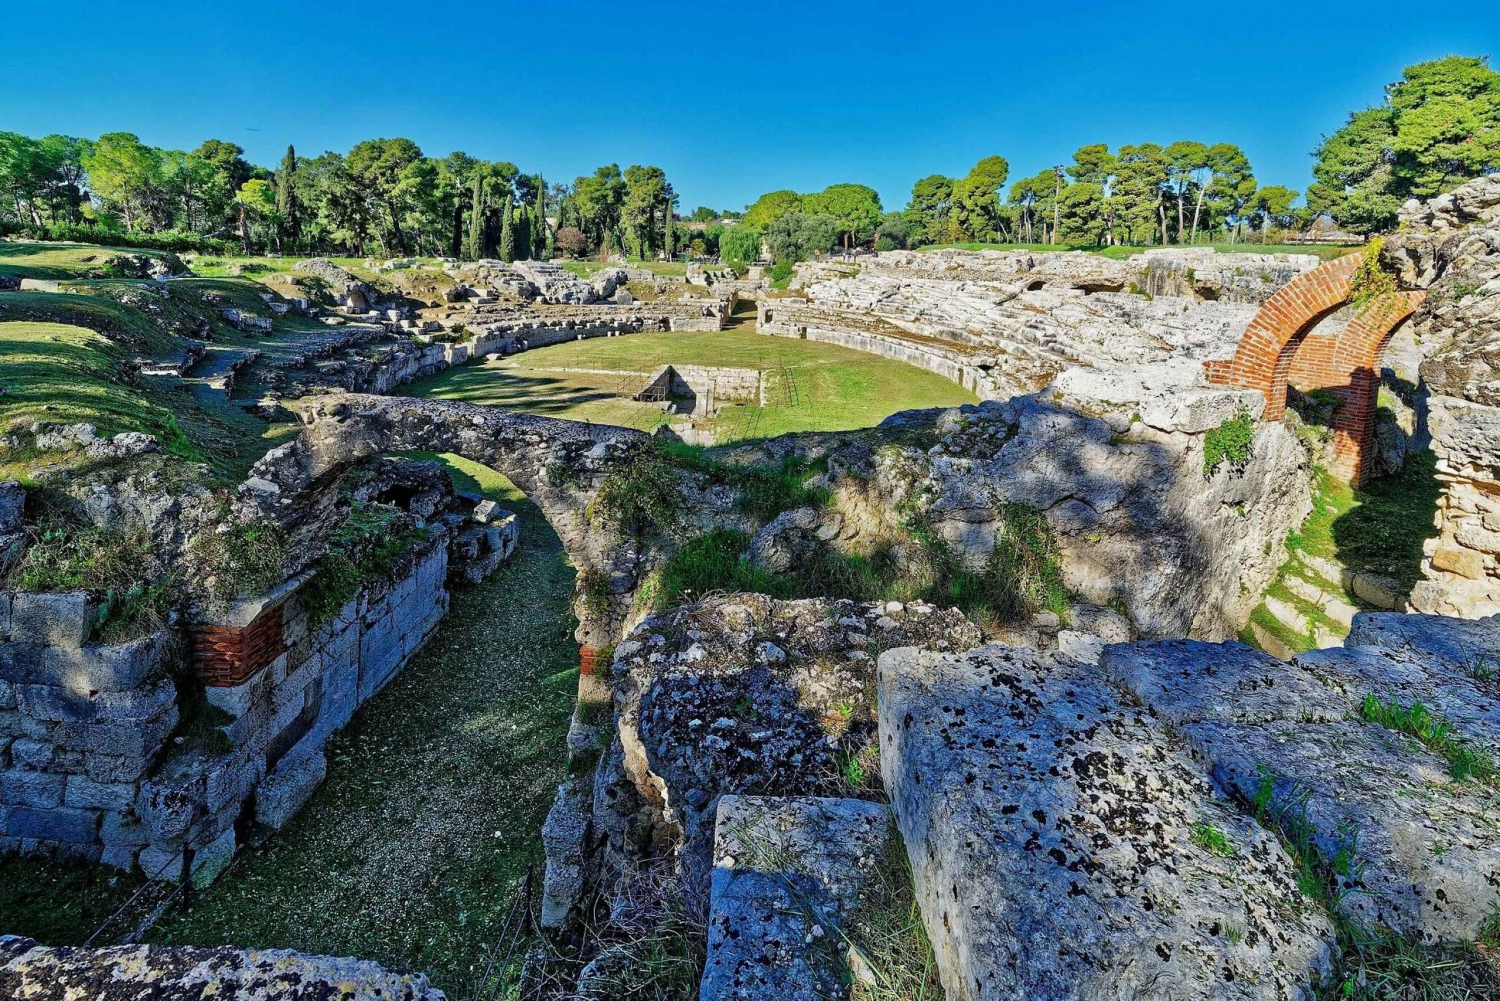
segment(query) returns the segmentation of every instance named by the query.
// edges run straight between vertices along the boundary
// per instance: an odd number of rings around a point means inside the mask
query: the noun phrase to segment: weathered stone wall
[[[171,880],[181,873],[184,859],[199,879],[210,880],[234,853],[236,825],[252,807],[255,819],[279,828],[305,801],[323,777],[322,744],[422,646],[447,609],[447,539],[440,529],[411,553],[409,567],[394,580],[371,580],[329,623],[309,624],[299,596],[301,577],[264,599],[236,604],[221,620],[211,643],[196,643],[191,661],[208,683],[187,671],[187,645],[177,633],[160,632],[129,643],[103,646],[86,642],[95,609],[85,593],[0,595],[0,847],[27,852],[60,852]],[[254,662],[233,661],[226,653],[242,635],[255,635]]]
[[[1435,517],[1437,535],[1425,543],[1424,579],[1412,590],[1411,603],[1416,610],[1476,618],[1500,612],[1500,392],[1496,391],[1496,373],[1500,371],[1500,173],[1472,180],[1454,191],[1423,203],[1412,201],[1402,209],[1404,228],[1386,240],[1385,259],[1399,269],[1404,282],[1427,288],[1429,294],[1410,321],[1415,336],[1431,352],[1419,369],[1428,392],[1428,425],[1443,491]]]

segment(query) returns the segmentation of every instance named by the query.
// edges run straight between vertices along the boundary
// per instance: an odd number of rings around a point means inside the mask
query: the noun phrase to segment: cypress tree
[[[277,212],[282,218],[283,231],[295,247],[298,243],[301,229],[301,202],[296,189],[296,173],[297,161],[294,148],[290,143],[276,175],[276,194]]]
[[[472,187],[472,200],[465,258],[478,261],[483,255],[484,217],[484,176],[476,172]]]
[[[666,258],[671,261],[674,251],[674,224],[672,206],[672,198],[669,193],[664,208],[663,242]]]
[[[533,241],[533,255],[545,259],[551,256],[547,251],[550,245],[551,234],[546,222],[545,209],[546,186],[544,178],[538,175],[537,180],[537,196],[534,204],[532,233]]]
[[[514,219],[513,223],[515,255],[517,259],[524,259],[532,257],[531,218],[531,207],[524,204],[519,204],[514,207],[513,214]]]
[[[501,224],[499,250],[500,259],[508,263],[513,262],[516,256],[516,247],[515,232],[512,219],[513,209],[513,198],[511,194],[507,193],[502,205],[501,214]]]

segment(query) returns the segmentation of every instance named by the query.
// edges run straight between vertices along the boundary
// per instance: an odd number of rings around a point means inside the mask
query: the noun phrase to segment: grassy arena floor
[[[767,374],[767,406],[725,406],[717,418],[700,423],[715,430],[721,443],[799,431],[848,429],[873,425],[892,413],[906,409],[975,403],[975,396],[943,377],[894,361],[824,343],[765,336],[741,329],[710,333],[654,333],[579,341],[538,349],[504,359],[452,369],[408,387],[409,394],[511,408],[544,415],[651,430],[672,419],[659,406],[634,402],[629,398],[644,385],[648,373],[667,363],[756,368]]]

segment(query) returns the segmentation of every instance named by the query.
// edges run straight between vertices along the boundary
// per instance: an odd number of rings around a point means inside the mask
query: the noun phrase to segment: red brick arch
[[[1262,420],[1280,420],[1285,414],[1289,381],[1304,390],[1328,388],[1344,401],[1334,412],[1334,474],[1357,484],[1367,479],[1371,468],[1368,458],[1373,446],[1380,357],[1395,330],[1410,316],[1425,294],[1420,292],[1400,292],[1380,297],[1357,310],[1344,328],[1326,335],[1308,337],[1319,322],[1350,302],[1352,279],[1364,255],[1355,252],[1323,264],[1291,281],[1268,300],[1246,329],[1232,359],[1206,362],[1209,383],[1259,389],[1267,400]]]

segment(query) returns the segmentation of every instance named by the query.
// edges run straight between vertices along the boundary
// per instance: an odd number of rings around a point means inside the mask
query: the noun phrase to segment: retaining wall
[[[139,866],[149,877],[176,879],[186,866],[201,882],[213,878],[234,854],[237,823],[250,816],[275,828],[286,822],[314,791],[326,769],[321,749],[330,734],[347,723],[358,706],[381,689],[425,642],[448,609],[446,533],[439,530],[418,544],[394,579],[370,581],[330,622],[310,624],[299,593],[305,577],[290,582],[264,599],[235,604],[223,618],[190,639],[166,630],[125,644],[99,645],[87,642],[95,610],[86,593],[0,595],[0,850],[67,854],[127,869]]]

